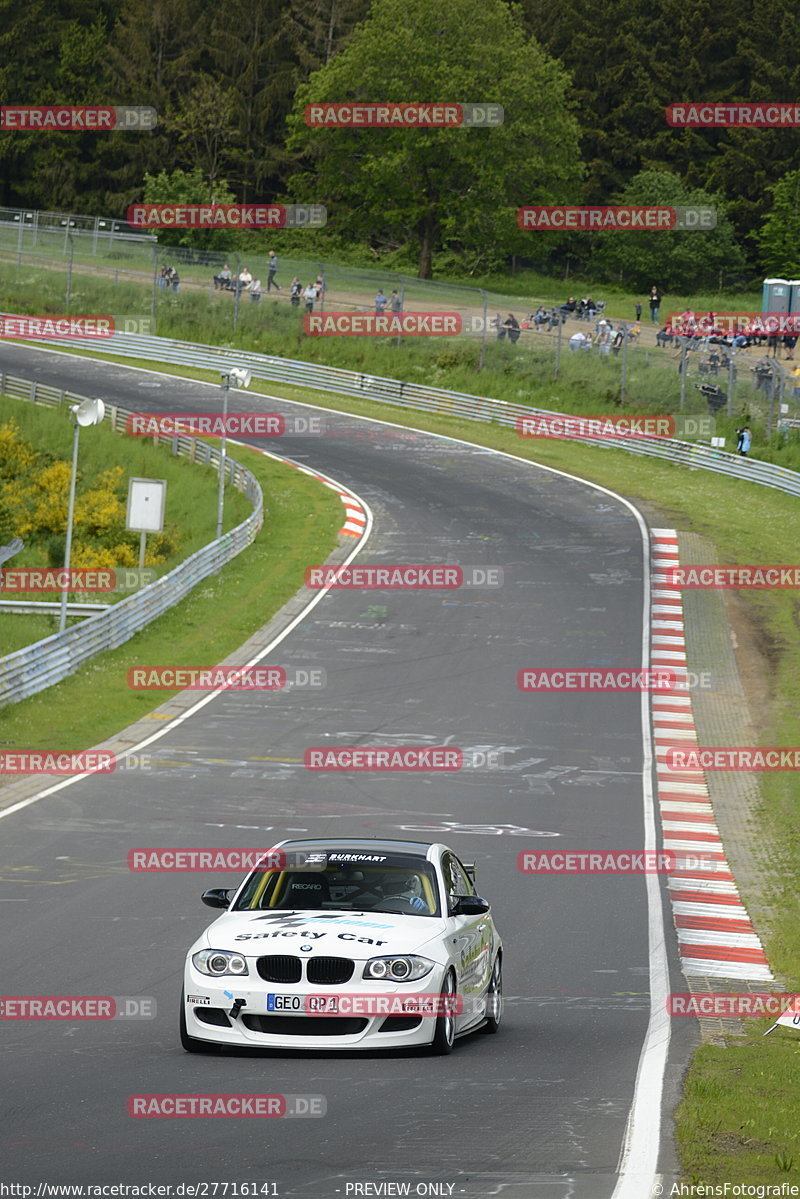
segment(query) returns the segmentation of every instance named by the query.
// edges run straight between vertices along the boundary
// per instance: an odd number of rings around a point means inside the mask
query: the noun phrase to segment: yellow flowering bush
[[[17,425],[12,420],[0,425],[0,543],[19,536],[29,545],[38,543],[52,566],[59,566],[63,561],[71,470],[70,462],[53,458],[50,454],[40,451],[23,437]],[[78,475],[73,529],[72,564],[75,568],[92,569],[138,566],[139,557],[139,534],[125,530],[127,484],[123,466],[114,466],[102,472],[86,489],[82,489],[82,475]],[[163,562],[180,548],[177,530],[148,537],[145,564],[151,566]]]

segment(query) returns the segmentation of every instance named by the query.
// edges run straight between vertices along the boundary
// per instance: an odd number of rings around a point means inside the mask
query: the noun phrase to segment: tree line
[[[665,123],[665,106],[683,101],[787,101],[800,94],[800,68],[794,0],[728,0],[723,14],[711,0],[578,0],[556,7],[548,0],[450,0],[406,0],[402,6],[358,0],[0,0],[0,96],[3,104],[136,104],[156,107],[159,122],[152,132],[41,133],[0,130],[0,204],[121,217],[136,199],[179,198],[183,180],[191,178],[202,199],[272,200],[325,204],[330,214],[326,230],[301,235],[310,249],[382,261],[396,269],[480,275],[521,260],[551,272],[584,271],[644,287],[654,266],[664,287],[741,282],[763,272],[800,275],[800,129],[673,129]],[[719,221],[713,233],[535,233],[517,228],[516,210],[527,203],[704,203],[718,208]],[[504,106],[504,124],[480,129],[311,129],[302,117],[309,102],[352,100],[490,101]]]

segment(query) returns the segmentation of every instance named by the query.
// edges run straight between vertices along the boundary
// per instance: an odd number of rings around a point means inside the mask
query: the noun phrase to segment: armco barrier
[[[217,371],[237,364],[247,366],[255,378],[339,394],[349,395],[402,407],[514,427],[520,418],[533,415],[560,416],[564,414],[383,377],[271,356],[138,334],[117,333],[100,343],[95,339],[48,340],[48,346],[60,345],[96,351],[101,348],[116,356],[145,359]],[[622,448],[628,452],[660,458],[675,464],[740,478],[800,496],[800,474],[785,468],[732,454],[703,444],[666,439],[637,438],[613,443],[614,448]],[[609,440],[593,441],[587,439],[587,443],[607,448],[612,444]]]
[[[223,566],[251,543],[263,523],[263,495],[259,484],[251,472],[226,455],[226,471],[232,482],[252,503],[253,511],[244,522],[194,553],[166,575],[103,611],[67,629],[0,658],[0,707],[24,699],[64,679],[96,654],[119,646],[186,596],[196,585]],[[0,393],[49,406],[80,402],[87,397],[0,373]],[[173,452],[219,468],[219,450],[193,437],[170,437],[161,435],[158,440],[171,443]],[[108,404],[105,415],[115,429],[130,415],[129,410]]]

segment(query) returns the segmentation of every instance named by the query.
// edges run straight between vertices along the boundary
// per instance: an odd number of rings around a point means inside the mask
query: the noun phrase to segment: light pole
[[[80,428],[100,424],[104,418],[105,408],[102,399],[84,400],[80,405],[71,406],[70,412],[74,425],[73,450],[65,550],[63,586],[61,592],[59,632],[63,633],[66,627],[67,607],[69,589],[69,574],[71,562],[72,533],[76,484],[79,437]]]
[[[223,392],[223,429],[221,438],[220,453],[216,540],[222,537],[226,457],[226,429],[228,410],[228,398],[230,388],[248,388],[252,376],[250,370],[242,367],[235,367],[225,371],[220,371],[221,381]]]

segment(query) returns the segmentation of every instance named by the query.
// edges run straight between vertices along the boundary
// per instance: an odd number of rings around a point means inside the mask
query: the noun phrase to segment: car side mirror
[[[203,903],[210,907],[215,908],[227,909],[230,904],[230,890],[222,888],[212,888],[205,891],[201,897]]]
[[[484,914],[490,910],[490,904],[484,899],[476,895],[464,895],[455,897],[450,906],[450,914],[453,916],[470,916]]]

